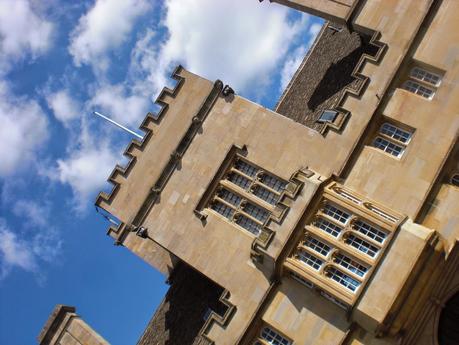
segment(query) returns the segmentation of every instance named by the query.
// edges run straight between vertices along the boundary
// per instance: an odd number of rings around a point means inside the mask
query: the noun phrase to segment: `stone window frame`
[[[264,323],[252,343],[254,345],[293,345],[294,341],[284,334],[266,323]]]
[[[302,236],[297,243],[291,250],[283,265],[285,271],[294,279],[306,287],[315,291],[321,295],[325,294],[334,299],[334,303],[344,309],[349,309],[355,304],[382,258],[385,250],[390,243],[396,230],[405,218],[383,206],[374,203],[333,181],[329,186],[325,187],[324,191],[318,206],[313,214],[304,222]],[[332,247],[331,251],[326,257],[315,254],[324,262],[320,270],[315,270],[297,260],[295,256],[298,249],[306,250],[304,244],[305,240],[309,235],[319,239],[326,244]],[[340,225],[345,229],[337,238],[314,226],[314,222],[321,217],[325,217],[332,222],[334,218],[328,216],[321,211],[327,203],[331,203],[336,207],[351,214],[350,219]],[[379,245],[379,254],[373,258],[344,243],[347,236],[351,234],[364,239],[373,245]],[[354,224],[359,220],[369,224],[380,231],[384,231],[387,235],[382,243],[363,236],[353,229]],[[326,276],[331,269],[336,269],[359,282],[358,288],[354,291]],[[354,265],[359,264],[365,272],[361,273],[356,269],[347,269],[337,262],[340,255],[346,256]],[[378,210],[378,214],[373,210]],[[314,255],[313,251],[309,252]]]
[[[255,238],[252,244],[251,256],[254,261],[258,261],[262,260],[262,254],[260,250],[264,251],[269,245],[275,233],[270,227],[271,221],[280,224],[286,215],[290,207],[291,201],[286,199],[293,199],[298,195],[304,183],[298,177],[303,176],[309,177],[314,174],[313,172],[300,170],[293,173],[290,179],[283,178],[266,169],[264,169],[254,162],[248,159],[248,149],[246,145],[240,146],[236,145],[232,145],[227,152],[222,162],[211,181],[204,190],[201,197],[194,210],[194,214],[202,223],[205,227],[209,214],[219,218],[224,221],[230,223],[238,229],[243,229],[243,233]],[[238,225],[213,211],[210,206],[220,186],[227,187],[236,194],[241,195],[252,203],[270,212],[267,220],[263,225],[257,237]],[[254,166],[261,171],[285,182],[285,188],[281,193],[274,191],[278,197],[277,203],[273,205],[259,198],[255,195],[233,186],[231,182],[225,180],[225,176],[230,172],[233,165],[237,159],[245,161]],[[254,185],[261,184],[254,180]]]
[[[408,72],[401,86],[401,88],[411,93],[421,97],[426,100],[432,100],[441,84],[444,74],[444,72],[432,66],[428,66],[419,62],[412,62],[408,70]]]
[[[386,119],[379,124],[371,142],[371,147],[393,158],[400,159],[404,156],[405,152],[412,140],[415,133],[415,129],[403,124],[396,123],[387,119]],[[405,134],[408,137],[404,137]]]

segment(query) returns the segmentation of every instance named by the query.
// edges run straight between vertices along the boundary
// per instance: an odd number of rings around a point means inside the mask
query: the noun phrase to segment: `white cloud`
[[[0,218],[0,238],[2,239],[0,242],[0,280],[6,277],[13,267],[18,267],[27,271],[36,271],[37,267],[37,262],[34,254],[28,243],[18,238],[16,234],[11,231],[4,220]]]
[[[48,105],[53,112],[56,119],[61,122],[67,127],[71,121],[77,118],[81,115],[81,108],[77,101],[72,98],[68,90],[64,89],[58,91],[54,93],[50,93],[46,94],[46,98]]]
[[[12,95],[5,82],[0,81],[0,157],[2,157],[2,161],[0,165],[0,177],[4,177],[13,173],[22,166],[25,166],[35,159],[35,154],[47,138],[48,134],[47,126],[48,122],[46,116],[38,103],[34,100],[23,97],[17,97]]]
[[[309,35],[310,39],[306,45],[301,45],[293,52],[285,62],[282,68],[281,75],[281,82],[280,89],[281,93],[285,89],[303,60],[307,52],[311,46],[315,39],[322,26],[321,24],[315,24],[310,25],[309,31]]]
[[[0,218],[0,260],[0,280],[4,279],[10,272],[13,268],[19,268],[37,274],[40,279],[44,277],[40,271],[40,264],[43,262],[52,262],[61,254],[62,244],[59,234],[53,225],[49,223],[49,208],[43,206],[32,200],[19,200],[14,206],[13,212],[21,219],[21,223],[16,225],[13,231],[4,218]],[[22,222],[25,218],[26,222]]]
[[[107,145],[103,145],[98,147],[90,145],[86,145],[71,153],[67,158],[58,160],[57,165],[55,178],[59,180],[61,183],[68,184],[72,189],[74,199],[75,209],[77,212],[82,213],[86,210],[88,205],[94,201],[95,194],[103,188],[109,175],[115,166],[119,156],[111,151]]]
[[[26,0],[8,0],[6,1],[0,1],[0,72],[4,73],[11,68],[12,63],[19,60],[24,59],[28,53],[34,58],[44,53],[50,48],[53,29],[53,25],[38,14],[32,7],[30,2]]]
[[[93,109],[107,115],[122,124],[132,126],[136,128],[138,127],[141,121],[151,109],[152,104],[149,98],[141,94],[139,95],[131,93],[126,86],[121,84],[113,85],[105,84],[96,90],[94,97],[89,102],[89,106]]]
[[[137,18],[146,13],[151,7],[146,0],[97,0],[93,7],[84,15],[80,18],[77,26],[70,36],[70,42],[69,51],[76,65],[89,64],[93,66],[98,70],[103,71],[107,69],[109,62],[106,54],[122,45],[127,39],[132,30]]]
[[[31,200],[19,200],[15,202],[13,208],[13,212],[16,216],[20,217],[25,220],[27,227],[33,227],[46,228],[48,225],[48,219],[50,211],[48,207]]]
[[[287,8],[273,4],[242,0],[227,1],[201,0],[167,0],[165,7],[166,14],[163,23],[168,31],[168,37],[159,46],[152,31],[148,30],[138,42],[132,54],[132,70],[146,74],[148,83],[142,84],[151,92],[158,92],[166,81],[165,72],[170,70],[172,66],[180,62],[193,72],[213,80],[219,78],[230,85],[238,92],[247,91],[250,86],[260,89],[269,83],[269,76],[278,66],[280,60],[286,53],[293,38],[307,28],[308,15],[302,15],[301,19],[292,22],[289,18]]]

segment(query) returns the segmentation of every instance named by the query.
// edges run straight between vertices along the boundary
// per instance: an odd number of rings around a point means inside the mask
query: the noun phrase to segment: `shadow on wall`
[[[225,314],[226,306],[219,301],[224,289],[207,278],[184,263],[180,263],[170,277],[171,286],[168,291],[164,299],[153,317],[149,323],[143,335],[137,345],[211,345],[208,341],[200,336],[199,333],[209,315],[210,309],[221,315]]]

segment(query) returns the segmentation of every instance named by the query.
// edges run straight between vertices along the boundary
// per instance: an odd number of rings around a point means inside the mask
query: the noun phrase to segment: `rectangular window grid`
[[[342,228],[322,218],[319,218],[314,224],[315,226],[324,231],[335,237],[338,237],[342,230]]]
[[[393,125],[388,123],[384,123],[381,127],[379,132],[388,136],[393,139],[405,144],[409,141],[411,137],[411,133],[407,131],[401,129]]]
[[[313,237],[308,237],[305,242],[305,246],[324,256],[325,257],[330,253],[331,247]]]
[[[241,214],[238,214],[236,220],[236,224],[237,224],[252,233],[258,236],[262,228],[262,226],[253,220]]]
[[[375,257],[379,250],[376,246],[374,246],[360,238],[354,235],[350,235],[345,241],[345,243],[355,248],[359,251],[371,257]]]
[[[353,228],[359,232],[367,237],[372,239],[379,243],[383,243],[387,236],[387,233],[384,232],[379,230],[372,226],[360,220],[358,220],[353,224]]]
[[[403,88],[408,91],[421,96],[427,99],[432,99],[435,93],[436,92],[432,89],[422,85],[418,82],[412,80],[408,80],[403,84]]]
[[[217,194],[220,198],[233,205],[234,206],[238,207],[242,199],[240,196],[227,190],[227,189],[222,188]]]
[[[323,210],[323,213],[333,218],[339,222],[343,224],[346,224],[350,217],[350,213],[348,213],[330,204],[326,204]]]
[[[396,157],[400,157],[404,151],[404,147],[393,143],[381,137],[376,137],[373,143],[373,146]]]
[[[258,220],[262,222],[263,223],[267,220],[269,216],[269,212],[266,210],[249,202],[247,202],[243,205],[242,209],[245,213]]]
[[[269,221],[273,208],[262,201],[274,206],[278,203],[288,182],[276,177],[275,175],[260,168],[246,161],[237,155],[232,163],[223,174],[224,183],[222,180],[217,186],[212,199],[208,204],[208,208],[216,212],[240,227],[257,236],[262,232]]]
[[[277,203],[279,199],[279,196],[276,194],[259,185],[256,185],[253,190],[253,194],[263,200],[272,205],[278,204]]]
[[[271,345],[291,345],[292,343],[291,341],[281,335],[280,334],[269,327],[264,327],[261,333],[260,337],[266,342]]]
[[[364,277],[365,273],[368,271],[368,267],[367,267],[348,257],[342,254],[339,254],[335,256],[334,261],[335,263],[353,273],[361,277]]]
[[[419,67],[415,67],[411,70],[410,75],[410,77],[414,78],[432,85],[435,86],[439,86],[439,85],[441,81],[441,77],[438,75],[434,73],[425,70]]]
[[[226,205],[219,201],[215,201],[215,202],[211,204],[211,208],[218,213],[226,218],[231,220],[232,217],[235,211],[230,207]]]
[[[354,292],[357,290],[361,283],[348,275],[333,267],[332,267],[328,269],[327,274],[330,278],[351,291]]]
[[[245,190],[247,190],[251,183],[251,181],[247,178],[237,173],[233,172],[228,175],[228,180],[241,188]]]
[[[271,175],[264,173],[260,176],[260,181],[265,185],[274,190],[278,192],[282,192],[285,188],[287,184],[287,182],[281,180]]]
[[[323,261],[310,254],[303,250],[299,250],[297,254],[298,255],[298,259],[307,265],[311,267],[316,270],[320,269],[323,263]]]

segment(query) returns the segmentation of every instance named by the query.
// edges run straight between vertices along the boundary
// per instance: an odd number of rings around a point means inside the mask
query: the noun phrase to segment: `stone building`
[[[119,226],[110,227],[108,233],[118,245],[124,246],[167,276],[170,288],[139,341],[139,345],[243,344],[270,345],[310,344],[319,345],[459,345],[459,130],[459,0],[277,0],[273,1],[328,19],[273,111],[240,97],[220,81],[211,82],[178,66],[172,76],[177,81],[174,89],[163,89],[157,100],[162,110],[157,114],[148,114],[141,126],[146,135],[141,142],[134,140],[124,152],[131,159],[127,167],[116,167],[108,180],[115,186],[109,194],[101,193],[95,204],[120,220]],[[100,340],[47,340],[68,329],[68,325],[44,328],[39,344],[106,344]]]

